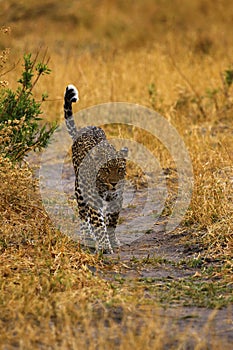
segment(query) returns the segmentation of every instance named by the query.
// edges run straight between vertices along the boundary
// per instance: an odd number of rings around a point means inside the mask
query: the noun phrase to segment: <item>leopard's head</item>
[[[128,152],[128,148],[123,148],[117,152],[115,157],[109,160],[103,165],[102,165],[97,174],[96,182],[96,186],[101,197],[106,201],[110,201],[115,199],[119,191],[122,191],[122,188],[125,176],[126,170],[126,159]]]

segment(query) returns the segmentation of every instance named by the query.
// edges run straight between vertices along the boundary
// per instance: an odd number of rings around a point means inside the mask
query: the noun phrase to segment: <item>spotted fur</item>
[[[126,159],[128,152],[128,148],[122,148],[119,152],[107,141],[105,133],[101,128],[94,126],[90,126],[77,130],[74,121],[72,109],[72,103],[78,101],[78,92],[74,85],[68,85],[65,92],[64,99],[64,115],[68,131],[73,140],[72,151],[72,159],[76,177],[75,184],[75,191],[81,222],[81,232],[83,237],[88,236],[95,240],[97,251],[102,250],[112,253],[114,249],[119,246],[119,242],[116,237],[115,232],[119,215],[122,205],[123,196],[124,180],[126,169]]]

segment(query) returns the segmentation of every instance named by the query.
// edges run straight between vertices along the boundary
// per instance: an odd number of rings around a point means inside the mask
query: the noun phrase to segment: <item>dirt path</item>
[[[203,263],[199,256],[200,246],[187,244],[189,240],[189,232],[182,230],[175,233],[166,233],[166,222],[159,219],[161,198],[163,198],[165,191],[164,183],[160,181],[159,186],[155,185],[153,196],[156,201],[148,203],[148,195],[147,188],[135,189],[129,182],[126,186],[124,205],[121,215],[120,224],[117,230],[117,235],[122,245],[119,252],[107,257],[109,262],[119,266],[114,270],[99,272],[90,267],[93,274],[97,274],[108,280],[134,288],[138,286],[144,289],[144,299],[149,301],[146,312],[153,315],[153,306],[150,305],[152,301],[161,303],[162,307],[160,312],[162,316],[169,316],[172,324],[176,324],[181,329],[189,328],[200,335],[200,339],[218,337],[233,344],[233,309],[232,305],[222,308],[213,314],[213,305],[218,296],[220,289],[208,294],[208,286],[214,286],[213,282],[208,277],[203,275],[203,268],[216,268],[211,261]],[[74,201],[74,173],[70,163],[65,164],[62,174],[62,180],[58,192],[53,198],[53,190],[57,185],[56,174],[58,167],[52,160],[48,164],[48,177],[43,195],[44,199],[48,196],[46,207],[56,224],[61,228],[63,232],[78,238],[78,220],[73,211],[68,209],[67,201]],[[65,196],[61,204],[57,202],[62,190]]]
[[[213,307],[199,306],[203,302],[202,297],[209,298],[207,294],[198,299],[198,293],[204,292],[199,290],[199,286],[204,288],[213,282],[202,275],[203,267],[201,263],[194,267],[189,265],[189,262],[200,261],[197,259],[199,246],[186,246],[184,242],[188,237],[188,232],[183,232],[179,234],[166,234],[164,228],[165,223],[161,223],[156,225],[154,229],[129,245],[124,245],[119,252],[119,256],[114,258],[120,259],[122,265],[115,275],[107,276],[107,279],[130,285],[134,286],[144,287],[144,300],[148,302],[148,306],[145,308],[149,319],[155,311],[152,305],[150,307],[151,302],[161,302],[163,306],[159,312],[159,316],[167,320],[172,330],[175,325],[179,331],[188,330],[190,333],[190,340],[184,349],[195,349],[196,342],[210,344],[208,349],[211,349],[211,344],[214,343],[214,339],[221,340],[221,347],[226,342],[224,348],[229,350],[233,348],[233,305],[216,310]],[[197,288],[191,293],[180,293],[173,290],[178,289],[193,288]],[[212,266],[211,262],[205,264],[205,268]],[[189,280],[194,282],[189,284]],[[221,292],[216,291],[216,295]]]

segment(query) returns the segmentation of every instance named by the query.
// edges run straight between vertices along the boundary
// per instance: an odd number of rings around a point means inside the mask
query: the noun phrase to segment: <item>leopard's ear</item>
[[[122,147],[124,148],[120,149],[119,154],[119,156],[126,159],[128,155],[128,148],[126,147]]]

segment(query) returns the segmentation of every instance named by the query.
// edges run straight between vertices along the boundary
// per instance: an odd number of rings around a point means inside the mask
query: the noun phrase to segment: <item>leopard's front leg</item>
[[[107,213],[106,218],[107,234],[109,238],[110,242],[111,245],[114,250],[120,247],[120,242],[116,236],[116,235],[115,231],[117,226],[119,214],[119,212],[115,212],[117,213]]]
[[[108,234],[104,216],[102,210],[102,209],[89,208],[89,220],[91,227],[93,233],[96,239],[96,250],[99,251],[103,251],[109,253],[113,253],[113,248],[109,239],[109,235]]]
[[[116,236],[115,232],[118,222],[120,211],[122,209],[123,195],[123,190],[121,187],[116,194],[115,199],[112,201],[108,202],[106,210],[106,223],[107,231],[111,245],[114,248],[119,248],[120,246],[120,242]]]
[[[84,241],[88,241],[88,237],[88,236],[92,238],[95,242],[96,250],[99,251],[104,251],[108,252],[113,253],[113,250],[109,238],[107,231],[105,219],[102,209],[102,201],[95,201],[93,196],[87,197],[90,199],[85,198],[84,193],[88,193],[88,190],[82,191],[79,183],[76,178],[76,190],[75,192],[79,211],[79,215],[81,220],[81,226],[82,236],[86,238]]]

